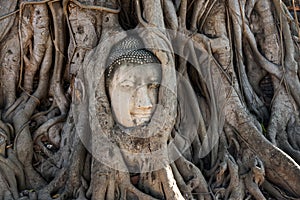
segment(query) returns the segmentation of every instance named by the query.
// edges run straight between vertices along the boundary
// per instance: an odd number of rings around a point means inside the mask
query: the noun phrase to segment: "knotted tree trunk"
[[[298,67],[300,58],[299,43],[300,32],[297,13],[299,1],[263,0],[119,0],[50,0],[34,1],[13,0],[0,2],[0,161],[0,199],[243,199],[300,199],[300,120],[299,116],[300,96],[300,83]],[[139,126],[127,132],[117,129],[107,90],[105,73],[108,66],[108,58],[114,46],[124,39],[133,36],[141,39],[145,48],[153,53],[161,63],[162,79],[159,87],[158,104],[150,122],[144,126]],[[140,167],[137,171],[131,170],[136,164]]]

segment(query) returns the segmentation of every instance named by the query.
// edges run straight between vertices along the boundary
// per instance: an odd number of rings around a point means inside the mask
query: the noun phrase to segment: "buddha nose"
[[[137,87],[136,96],[136,104],[137,108],[142,109],[151,109],[152,107],[151,99],[150,98],[148,93],[148,89],[147,85],[143,86],[142,86],[138,88]]]

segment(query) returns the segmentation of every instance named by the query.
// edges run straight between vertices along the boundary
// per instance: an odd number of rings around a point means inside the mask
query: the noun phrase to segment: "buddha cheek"
[[[130,114],[131,100],[131,95],[127,93],[125,93],[117,89],[113,92],[111,100],[112,108],[117,122],[121,124],[122,126],[129,127],[133,126],[134,124]]]

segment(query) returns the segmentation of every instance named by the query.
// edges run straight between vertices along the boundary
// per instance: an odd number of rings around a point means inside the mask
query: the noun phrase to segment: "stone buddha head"
[[[162,71],[160,62],[154,54],[148,50],[144,48],[142,42],[138,39],[133,37],[129,37],[116,44],[112,49],[108,60],[109,66],[106,71],[106,88],[110,100],[113,116],[117,123],[124,127],[133,127],[146,124],[150,121],[155,110],[158,99],[158,92],[162,77]]]

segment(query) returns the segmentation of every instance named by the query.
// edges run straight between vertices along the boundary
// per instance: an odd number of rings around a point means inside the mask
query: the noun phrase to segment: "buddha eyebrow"
[[[135,80],[135,78],[132,74],[133,69],[129,69],[131,70],[127,70],[120,75],[119,76],[119,81],[122,82],[126,80],[128,80],[134,82]]]
[[[121,81],[120,80],[120,84],[123,84],[127,82],[134,83],[136,83],[134,81],[126,79],[125,79]]]
[[[121,76],[123,77],[120,77],[119,81],[122,83],[126,81],[129,81],[134,83],[134,78],[133,77],[129,77],[125,75]]]

